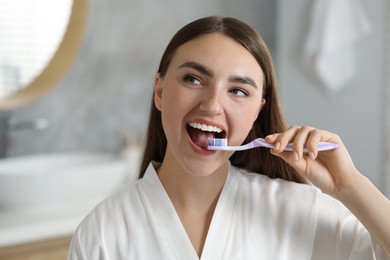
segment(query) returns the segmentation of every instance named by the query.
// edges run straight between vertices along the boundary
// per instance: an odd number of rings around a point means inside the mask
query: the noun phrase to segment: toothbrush
[[[258,138],[244,145],[238,146],[228,146],[227,139],[225,138],[208,138],[208,150],[216,150],[235,151],[239,151],[246,150],[258,147],[261,147],[274,148],[274,145],[267,142],[266,142],[264,138]],[[328,142],[319,142],[318,145],[318,151],[323,151],[330,150],[338,148],[338,145],[334,143]],[[286,146],[285,151],[292,151],[292,144],[290,143]],[[303,152],[307,152],[307,148],[305,146]]]

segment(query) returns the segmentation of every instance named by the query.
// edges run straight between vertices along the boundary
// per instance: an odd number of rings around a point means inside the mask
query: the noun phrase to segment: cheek
[[[167,113],[171,113],[178,114],[183,110],[185,106],[188,102],[188,98],[179,91],[178,91],[173,88],[167,88],[164,93],[163,96],[163,105],[164,109]]]
[[[177,127],[177,126],[182,124],[183,119],[188,112],[191,108],[192,101],[190,97],[184,92],[174,86],[170,86],[164,90],[163,96],[162,100],[163,108],[161,112],[162,113],[163,125],[167,128]]]
[[[237,116],[236,125],[240,130],[240,131],[245,138],[249,132],[252,128],[253,124],[257,118],[260,111],[260,106],[250,106],[252,107],[247,107],[247,108],[240,111],[241,116],[239,115],[235,115]]]

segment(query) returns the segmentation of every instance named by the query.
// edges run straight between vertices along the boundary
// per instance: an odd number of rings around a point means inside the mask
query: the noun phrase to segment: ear
[[[163,89],[162,85],[163,79],[158,72],[155,77],[154,84],[154,102],[156,107],[160,112],[162,109],[162,95]]]
[[[260,112],[266,103],[266,101],[263,97],[262,101],[259,112]]]

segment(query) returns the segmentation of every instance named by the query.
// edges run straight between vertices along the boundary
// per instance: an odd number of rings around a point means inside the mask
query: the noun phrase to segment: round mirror
[[[55,1],[49,0],[0,0],[0,109],[10,109],[25,105],[31,102],[53,87],[70,66],[75,57],[81,43],[86,21],[86,0],[59,0]]]

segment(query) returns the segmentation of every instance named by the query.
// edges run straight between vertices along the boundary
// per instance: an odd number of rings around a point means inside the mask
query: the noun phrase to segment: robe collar
[[[142,185],[144,193],[143,197],[149,206],[147,207],[148,213],[159,232],[161,232],[171,250],[177,259],[199,260],[196,252],[192,245],[190,240],[170,199],[158,177],[156,170],[161,164],[153,161],[148,167],[142,180]],[[232,223],[236,201],[238,187],[238,183],[237,179],[239,175],[229,161],[229,172],[217,203],[210,225],[200,260],[208,260],[222,259],[228,241],[229,233]]]

